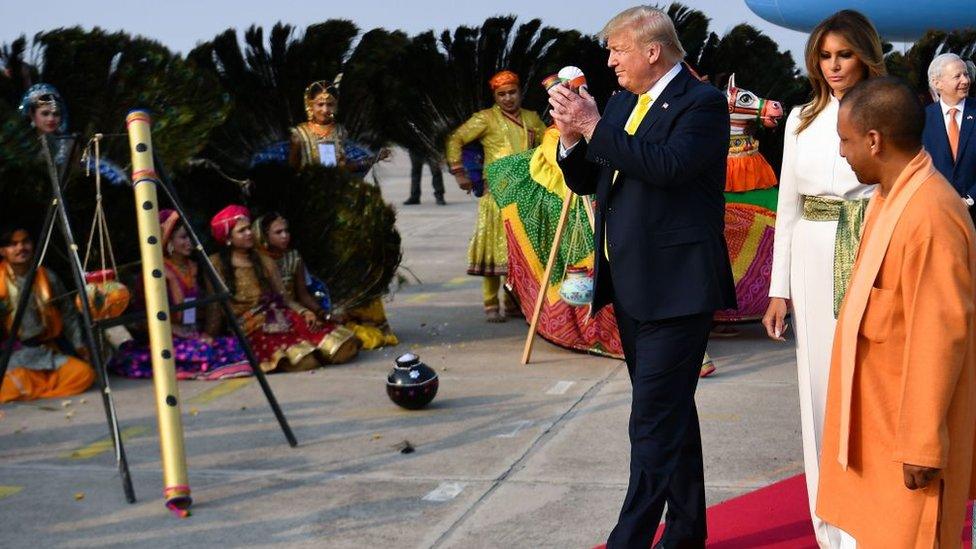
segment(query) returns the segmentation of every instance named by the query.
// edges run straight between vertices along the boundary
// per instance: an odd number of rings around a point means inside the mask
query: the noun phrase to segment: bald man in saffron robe
[[[862,183],[880,185],[868,207],[861,247],[836,329],[828,391],[817,515],[851,535],[859,548],[959,548],[967,500],[976,494],[974,456],[976,441],[976,334],[973,315],[976,308],[976,234],[965,206],[920,145],[925,113],[910,89],[898,79],[880,78],[862,82],[843,97],[838,122],[842,153]]]

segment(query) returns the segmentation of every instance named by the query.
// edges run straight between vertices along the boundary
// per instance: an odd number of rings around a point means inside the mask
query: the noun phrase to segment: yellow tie
[[[645,93],[638,96],[638,100],[625,127],[625,131],[630,135],[634,135],[649,110],[653,100],[649,93]],[[609,262],[609,256],[606,223],[604,229],[604,255]],[[616,181],[619,171],[615,171],[612,180],[612,185]]]
[[[634,135],[637,129],[647,113],[653,100],[647,92],[638,96],[638,101],[624,130],[630,135]]]

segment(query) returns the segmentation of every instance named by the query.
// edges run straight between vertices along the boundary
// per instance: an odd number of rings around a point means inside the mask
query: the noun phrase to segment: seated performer
[[[172,311],[171,317],[176,373],[178,379],[191,379],[214,380],[250,376],[253,372],[237,339],[231,336],[212,337],[199,329],[203,320],[199,309],[193,308],[180,311]],[[164,268],[170,305],[179,305],[197,300],[202,294],[198,280],[198,265],[192,257],[193,245],[186,228],[175,210],[165,209],[160,211],[161,239],[164,255]],[[153,376],[150,349],[147,341],[130,340],[122,344],[108,365],[118,375],[135,378],[149,378]]]
[[[868,206],[860,248],[837,323],[829,379],[816,515],[852,536],[860,548],[959,547],[967,500],[976,494],[976,333],[973,328],[976,305],[976,234],[966,207],[921,144],[925,114],[912,89],[896,78],[865,79],[843,96],[838,115],[840,150],[861,183],[879,186]]]
[[[285,291],[275,263],[268,257],[257,253],[248,208],[231,204],[216,214],[210,223],[213,238],[223,246],[211,259],[233,297],[231,307],[247,335],[264,371],[295,371],[312,369],[321,365],[345,363],[355,357],[359,348],[359,342],[351,331],[333,323],[320,321],[312,311],[293,300],[285,298]],[[212,306],[208,316],[208,333],[215,335],[219,330],[220,317]]]
[[[295,301],[312,311],[322,321],[329,321],[331,312],[314,299],[309,290],[308,285],[311,279],[303,260],[298,250],[290,247],[291,236],[287,219],[275,211],[259,217],[252,225],[252,232],[255,236],[258,250],[275,261],[283,284],[285,299]],[[379,348],[386,345],[398,345],[398,339],[390,330],[385,318],[385,314],[381,314],[379,318],[380,323],[375,325],[362,318],[369,307],[354,310],[355,316],[351,318],[331,319],[341,323],[354,332],[362,343],[362,348],[368,350]]]
[[[522,152],[539,145],[546,127],[536,113],[521,108],[522,97],[519,78],[515,73],[506,70],[498,73],[490,79],[489,83],[495,102],[494,106],[475,113],[448,137],[446,145],[446,156],[451,172],[462,190],[470,191],[473,186],[461,163],[462,149],[468,143],[479,141],[484,150],[484,165],[486,169],[495,161],[506,156]],[[504,315],[500,312],[498,295],[503,283],[502,277],[507,274],[507,243],[499,207],[486,191],[479,201],[479,215],[468,253],[468,275],[484,276],[483,285],[484,309],[488,322],[504,322],[506,315],[518,314],[518,306],[506,299]]]
[[[255,236],[257,249],[275,261],[283,285],[285,300],[294,300],[310,310],[321,320],[325,320],[329,312],[311,296],[308,290],[307,281],[308,274],[301,256],[297,249],[290,248],[291,236],[287,219],[276,212],[270,212],[259,217],[252,223],[252,232]]]
[[[0,385],[0,402],[72,396],[88,390],[95,378],[95,372],[89,364],[78,357],[86,357],[80,321],[72,301],[66,297],[65,288],[54,273],[43,267],[39,267],[33,282],[28,308],[24,313],[7,371]],[[0,322],[3,341],[9,337],[17,307],[18,299],[33,259],[34,249],[32,240],[27,230],[20,226],[0,233]]]

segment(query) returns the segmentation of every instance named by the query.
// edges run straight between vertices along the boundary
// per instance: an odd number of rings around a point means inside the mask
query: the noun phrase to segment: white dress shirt
[[[952,108],[958,109],[954,116],[958,128],[962,128],[963,112],[965,108],[965,97],[958,104],[951,106],[946,104],[940,97],[940,105],[943,115],[942,119],[948,133],[948,111]]]

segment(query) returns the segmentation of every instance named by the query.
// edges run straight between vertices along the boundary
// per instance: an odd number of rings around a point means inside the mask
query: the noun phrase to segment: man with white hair
[[[729,119],[726,97],[716,89],[697,80],[681,63],[685,54],[670,18],[660,10],[641,5],[616,15],[601,32],[609,50],[608,66],[614,70],[623,91],[610,98],[602,117],[593,98],[583,88],[579,95],[562,85],[549,90],[553,117],[560,132],[559,163],[568,186],[578,194],[596,194],[594,298],[591,313],[612,302],[632,384],[633,398],[629,428],[631,447],[629,487],[618,519],[607,543],[607,548],[649,548],[667,503],[666,528],[657,548],[704,548],[706,535],[702,446],[694,395],[714,311],[737,306],[724,232],[724,195]]]
[[[952,185],[967,204],[971,217],[976,214],[976,139],[970,139],[976,132],[976,100],[966,100],[970,90],[971,77],[968,66],[957,54],[945,53],[935,57],[929,66],[928,77],[931,92],[936,101],[926,108],[926,118],[923,140],[924,147],[932,157],[937,169]]]

